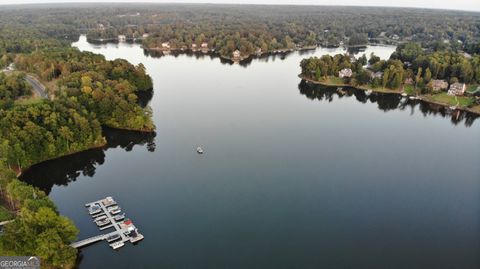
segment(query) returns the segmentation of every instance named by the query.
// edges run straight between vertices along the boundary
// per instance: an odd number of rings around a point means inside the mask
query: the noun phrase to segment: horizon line
[[[392,6],[370,5],[365,5],[331,4],[313,4],[291,3],[277,3],[273,4],[265,3],[230,3],[196,2],[156,2],[155,0],[149,1],[141,0],[143,1],[137,2],[132,0],[120,1],[82,1],[66,2],[51,0],[47,0],[43,2],[10,3],[0,2],[0,6],[17,6],[40,5],[56,4],[59,5],[84,4],[142,4],[165,5],[225,5],[258,6],[302,6],[325,7],[345,7],[376,8],[390,8],[395,9],[397,8],[425,10],[440,11],[457,11],[475,13],[480,13],[480,10],[453,9],[449,8],[420,7],[412,6]]]

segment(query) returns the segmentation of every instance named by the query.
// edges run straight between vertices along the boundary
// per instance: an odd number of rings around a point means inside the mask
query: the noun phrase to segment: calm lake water
[[[442,108],[402,98],[398,95],[366,94],[361,91],[314,86],[303,83],[298,77],[300,60],[307,56],[341,52],[341,49],[327,49],[252,60],[248,65],[230,65],[210,56],[183,55],[154,58],[146,55],[138,44],[91,45],[83,37],[72,46],[105,55],[107,59],[124,58],[135,64],[143,63],[154,80],[154,95],[150,102],[157,128],[156,135],[104,130],[109,142],[108,148],[86,152],[38,165],[24,175],[24,179],[47,191],[62,213],[75,221],[80,230],[79,239],[100,234],[83,204],[112,195],[146,238],[136,246],[129,244],[114,252],[104,241],[81,249],[80,268],[240,268],[423,268],[480,268],[480,121],[471,115],[446,111]],[[394,47],[368,47],[366,54],[373,52],[387,59]],[[196,145],[204,146],[205,155],[195,154]]]

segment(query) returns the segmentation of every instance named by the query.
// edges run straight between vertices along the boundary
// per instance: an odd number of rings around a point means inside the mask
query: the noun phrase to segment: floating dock
[[[131,243],[135,243],[143,239],[144,237],[133,224],[133,222],[129,219],[117,221],[115,218],[120,209],[117,205],[116,201],[111,197],[105,197],[107,198],[85,204],[88,209],[90,214],[97,226],[99,225],[95,222],[95,218],[102,216],[109,220],[108,224],[103,226],[99,226],[99,230],[105,230],[113,227],[115,231],[105,234],[95,236],[75,242],[70,245],[75,248],[80,248],[103,240],[107,240],[107,238],[117,237],[119,239],[108,245],[114,249],[124,246],[124,243],[130,241]],[[92,214],[91,208],[95,208],[95,214]],[[114,206],[116,210],[115,210],[111,210]],[[97,212],[98,208],[100,208],[100,212]],[[114,211],[117,213],[112,213]]]

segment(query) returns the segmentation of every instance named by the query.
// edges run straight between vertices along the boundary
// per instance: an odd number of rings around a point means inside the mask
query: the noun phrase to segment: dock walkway
[[[76,248],[80,248],[91,244],[100,241],[105,240],[111,236],[118,234],[121,239],[120,241],[124,243],[128,241],[133,243],[143,239],[143,235],[139,234],[135,237],[129,237],[128,235],[132,228],[136,230],[135,226],[124,225],[122,221],[116,222],[114,214],[110,213],[107,207],[112,206],[117,204],[110,196],[108,198],[100,200],[85,204],[86,207],[90,207],[94,205],[99,206],[101,209],[103,211],[92,216],[94,218],[103,215],[105,215],[110,222],[110,224],[103,226],[99,227],[100,230],[105,230],[114,227],[115,231],[105,234],[95,236],[82,240],[73,243],[69,246]],[[106,205],[103,203],[109,198],[112,200],[107,200],[111,203]]]

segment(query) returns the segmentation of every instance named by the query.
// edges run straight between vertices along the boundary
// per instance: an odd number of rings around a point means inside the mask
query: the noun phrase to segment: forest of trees
[[[56,81],[56,88],[51,90],[55,97],[53,101],[47,100],[25,105],[15,105],[6,109],[0,109],[0,153],[5,156],[7,165],[22,169],[38,162],[101,145],[105,143],[101,133],[101,126],[143,131],[152,131],[154,127],[149,108],[143,108],[138,104],[136,92],[152,90],[152,79],[145,73],[145,69],[142,64],[136,67],[124,60],[106,61],[103,56],[85,52],[80,52],[76,49],[65,48],[60,50],[50,51],[41,50],[30,54],[17,55],[15,65],[18,69],[38,75],[44,81]],[[16,75],[10,75],[5,78],[6,82],[15,81]],[[6,83],[10,88],[17,87],[15,83]],[[0,100],[12,100],[12,98],[0,98]],[[0,83],[0,93],[2,88]]]
[[[255,53],[259,48],[264,52],[318,45],[337,46],[342,42],[352,45],[360,45],[366,41],[375,42],[390,42],[403,41],[421,42],[423,47],[448,47],[473,51],[478,50],[478,42],[480,38],[480,14],[471,12],[398,8],[362,7],[307,6],[218,5],[168,4],[154,4],[136,3],[135,6],[124,4],[73,4],[57,6],[41,5],[3,8],[0,12],[0,24],[3,28],[0,40],[0,51],[18,52],[40,48],[48,41],[51,47],[77,38],[82,33],[86,33],[89,40],[101,39],[116,40],[120,34],[124,35],[130,40],[142,41],[146,48],[160,47],[163,42],[169,42],[172,49],[190,48],[192,44],[208,43],[209,47],[224,57],[230,57],[232,51],[238,49],[245,56]],[[40,44],[26,41],[27,36],[45,36],[45,41]],[[19,32],[12,41],[8,38]],[[145,33],[148,37],[142,38]]]
[[[15,220],[4,226],[0,239],[0,255],[36,255],[42,259],[42,268],[74,268],[77,250],[68,245],[76,238],[78,231],[72,222],[59,214],[52,202],[44,193],[27,184],[16,179],[15,173],[23,170],[38,162],[95,147],[104,146],[106,142],[102,132],[103,126],[124,129],[151,132],[155,129],[151,117],[151,110],[139,101],[137,94],[151,92],[153,87],[151,78],[146,73],[143,65],[134,66],[125,60],[108,61],[102,56],[70,48],[71,39],[78,38],[78,25],[72,26],[69,22],[53,15],[46,15],[49,11],[40,8],[35,10],[43,14],[45,22],[37,24],[30,20],[36,17],[35,12],[24,9],[6,12],[0,10],[0,69],[13,63],[16,71],[0,72],[0,196],[3,207],[16,215]],[[35,76],[48,87],[49,99],[33,98],[31,89],[25,78],[25,73]]]
[[[334,56],[326,55],[319,58],[313,57],[302,60],[300,64],[302,71],[301,75],[305,78],[316,80],[325,80],[330,76],[338,76],[340,70],[347,68],[352,69],[353,73],[352,77],[346,79],[347,84],[355,85],[368,85],[375,88],[380,87],[392,89],[397,89],[403,84],[406,79],[410,79],[420,88],[425,91],[428,91],[428,83],[433,79],[440,79],[445,80],[449,83],[459,82],[476,84],[480,83],[480,55],[466,56],[462,53],[447,50],[435,51],[425,50],[417,43],[407,43],[398,46],[396,50],[391,56],[389,60],[381,60],[376,55],[371,55],[369,60],[367,61],[365,56],[355,60],[347,55],[338,54]],[[376,72],[381,72],[380,77],[372,75]]]
[[[19,211],[14,221],[4,226],[2,235],[0,237],[0,254],[3,256],[40,256],[42,263],[42,268],[73,268],[76,261],[77,250],[69,246],[70,242],[76,239],[78,231],[73,222],[66,218],[59,215],[55,206],[45,193],[15,178],[15,174],[4,166],[4,163],[0,159],[0,197],[7,203],[7,207]]]
[[[20,97],[25,96],[31,96],[32,92],[31,86],[25,82],[25,74],[21,72],[15,72],[12,74],[7,75],[4,73],[0,73],[0,109],[4,108],[8,108],[13,106],[13,102]]]

